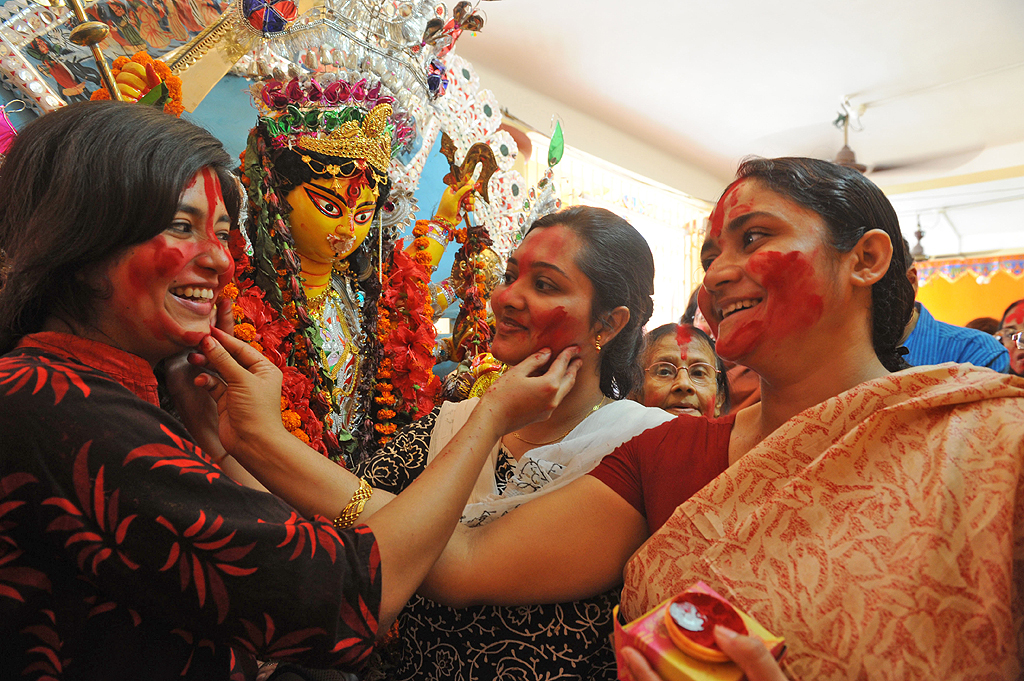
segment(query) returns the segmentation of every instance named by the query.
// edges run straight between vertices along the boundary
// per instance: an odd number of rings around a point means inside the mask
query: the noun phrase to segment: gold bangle
[[[362,512],[366,502],[372,495],[373,489],[365,480],[360,479],[359,487],[341,513],[333,522],[335,528],[341,530],[350,528],[356,521]]]

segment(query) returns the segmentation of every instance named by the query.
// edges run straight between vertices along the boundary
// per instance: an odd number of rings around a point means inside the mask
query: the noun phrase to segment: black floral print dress
[[[275,497],[236,485],[197,447],[180,424],[157,406],[155,376],[144,360],[105,345],[62,334],[43,333],[27,336],[16,349],[0,358],[0,679],[255,679],[257,659],[289,660],[313,667],[359,669],[372,652],[380,600],[381,574],[375,538],[366,526],[338,533],[325,518],[306,519]]]
[[[391,639],[380,647],[365,676],[366,681],[584,681],[615,681],[616,667],[611,638],[613,630],[612,610],[619,601],[618,587],[597,596],[567,603],[515,607],[479,606],[455,609],[415,595],[400,615]],[[431,435],[440,408],[400,430],[383,450],[357,467],[356,473],[376,487],[398,494],[408,486],[426,467]],[[516,460],[502,446],[495,470],[495,482],[499,492],[515,470]]]

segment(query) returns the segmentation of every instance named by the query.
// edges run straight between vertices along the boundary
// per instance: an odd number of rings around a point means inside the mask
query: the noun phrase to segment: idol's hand
[[[476,409],[489,417],[500,434],[509,433],[532,423],[547,419],[572,388],[582,361],[577,357],[579,350],[576,346],[570,346],[561,352],[552,363],[550,350],[546,348],[528,357],[513,367],[493,384],[484,395]]]
[[[438,209],[435,215],[435,219],[441,219],[456,227],[461,219],[462,210],[470,212],[474,210],[475,198],[473,193],[477,186],[470,178],[453,187],[447,187],[442,195]]]
[[[196,385],[207,389],[217,403],[220,440],[228,452],[243,461],[251,451],[260,449],[266,440],[287,432],[281,422],[280,399],[283,373],[259,352],[247,344],[218,329],[199,344],[203,359],[198,362],[215,371],[217,376],[205,373],[196,378]]]

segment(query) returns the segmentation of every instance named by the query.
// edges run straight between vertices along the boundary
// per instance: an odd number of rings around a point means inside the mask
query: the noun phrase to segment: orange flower
[[[184,112],[184,108],[181,104],[177,102],[172,100],[168,100],[164,106],[164,112],[179,117]]]
[[[295,412],[289,409],[282,412],[282,422],[287,431],[294,431],[300,428],[302,424],[301,421],[301,417]]]
[[[236,300],[240,292],[237,286],[233,282],[229,282],[224,288],[222,292],[222,296],[228,298],[232,300]]]
[[[90,97],[90,101],[111,100],[110,95],[108,91],[104,88],[100,88],[92,93]]]
[[[113,71],[120,71],[124,65],[130,60],[128,57],[122,56],[115,59],[111,67]]]
[[[170,69],[166,63],[161,60],[154,60],[154,68],[158,75],[170,86],[170,79],[175,77],[178,81],[179,86],[180,84],[180,78],[173,76]]]
[[[294,436],[307,445],[310,444],[310,439],[308,435],[301,429],[297,429],[289,432]]]
[[[254,325],[247,323],[243,323],[235,326],[234,329],[234,334],[236,338],[248,342],[256,340],[257,334]]]
[[[250,341],[249,345],[258,351],[262,353],[263,351],[263,347],[260,343],[255,341]]]
[[[131,61],[144,65],[151,63],[154,61],[147,52],[143,51],[139,51],[132,56]]]
[[[280,408],[282,412],[283,412],[289,408],[289,403],[286,397],[282,395],[280,399]]]

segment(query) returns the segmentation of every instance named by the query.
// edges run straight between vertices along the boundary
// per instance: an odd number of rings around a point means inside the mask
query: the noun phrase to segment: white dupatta
[[[596,467],[604,457],[620,445],[646,430],[676,417],[658,408],[649,408],[629,400],[619,400],[606,405],[588,416],[567,435],[556,443],[537,447],[525,453],[519,461],[504,491],[499,494],[495,484],[495,470],[498,459],[500,443],[492,449],[469,498],[461,522],[471,526],[482,525],[541,495],[562,487]],[[427,464],[434,459],[468,419],[480,398],[473,398],[460,402],[443,404],[432,431]]]

